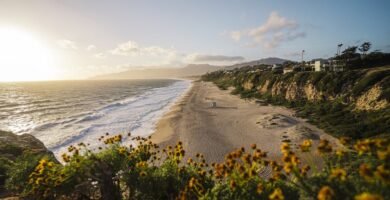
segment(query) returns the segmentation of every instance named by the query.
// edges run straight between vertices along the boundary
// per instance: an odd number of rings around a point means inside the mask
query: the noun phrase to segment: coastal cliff
[[[23,166],[24,167],[32,166],[30,169],[34,167],[39,159],[43,157],[49,157],[55,160],[53,155],[44,145],[41,141],[37,139],[33,136],[28,134],[20,135],[16,135],[10,132],[0,131],[0,198],[10,194],[4,189],[5,179],[10,178],[10,174],[14,173],[18,170],[24,170]],[[30,173],[30,171],[26,171],[25,173]]]
[[[270,103],[282,105],[295,108],[301,116],[306,118],[335,135],[345,135],[357,138],[379,135],[388,133],[390,121],[390,67],[383,67],[361,70],[354,70],[336,73],[326,72],[294,72],[283,74],[277,73],[270,71],[255,71],[250,68],[239,69],[227,71],[220,71],[209,73],[201,78],[206,81],[211,81],[223,89],[230,87],[234,87],[233,93],[238,94],[245,98],[255,98],[262,99]]]

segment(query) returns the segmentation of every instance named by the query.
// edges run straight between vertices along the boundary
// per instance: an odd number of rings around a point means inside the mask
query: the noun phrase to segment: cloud
[[[191,54],[186,55],[182,58],[182,62],[184,63],[188,63],[205,64],[203,63],[218,65],[226,65],[233,64],[244,61],[245,59],[244,57],[240,56],[235,56],[217,55],[201,54],[197,53],[193,53]]]
[[[95,58],[102,59],[106,58],[108,56],[104,53],[98,53],[94,55]]]
[[[193,62],[236,62],[243,61],[244,59],[244,57],[240,56],[233,56],[215,55],[206,55],[194,54],[189,57],[191,57]]]
[[[148,46],[144,47],[133,41],[130,40],[126,42],[120,44],[115,48],[114,49],[107,51],[113,55],[116,55],[132,57],[140,57],[140,56],[159,59],[163,64],[178,63],[177,59],[180,59],[181,55],[174,49],[170,48],[164,48],[157,46]]]
[[[239,41],[243,35],[244,34],[240,31],[232,31],[230,34],[231,38],[236,41]]]
[[[94,45],[88,45],[86,49],[87,51],[91,51],[96,49],[96,46]]]
[[[136,42],[132,41],[130,41],[120,44],[114,49],[110,51],[113,55],[131,56],[138,55],[141,50],[139,46]]]
[[[306,36],[306,33],[304,32],[279,32],[277,33],[276,33],[271,36],[264,41],[261,41],[261,42],[265,48],[272,49],[278,47],[281,43],[285,42],[292,41],[298,38],[302,38]]]
[[[260,27],[254,28],[249,31],[249,35],[252,36],[261,36],[264,34],[272,32],[280,31],[284,29],[293,29],[297,28],[298,25],[297,22],[288,19],[284,17],[281,17],[276,11],[272,12],[271,13],[267,20],[265,24],[261,25]]]
[[[112,55],[130,56],[148,55],[155,56],[167,56],[171,55],[171,56],[177,53],[174,49],[168,49],[156,46],[143,47],[139,45],[139,44],[131,40],[124,43],[120,44],[115,48],[109,51]]]
[[[130,40],[129,41],[119,44],[114,48],[103,53],[95,54],[94,57],[99,58],[104,58],[110,55],[128,57],[125,59],[143,60],[148,62],[147,66],[148,65],[176,66],[180,66],[185,64],[194,63],[226,64],[236,63],[244,60],[244,57],[238,56],[212,55],[195,53],[187,54],[181,53],[172,48],[165,48],[157,46],[143,46],[134,41]]]
[[[267,49],[271,49],[275,48],[279,46],[284,42],[292,41],[296,39],[305,37],[306,33],[297,29],[299,29],[299,25],[296,21],[280,16],[277,12],[273,11],[269,16],[266,22],[258,27],[247,29],[248,30],[233,31],[229,34],[231,38],[236,41],[240,41],[244,37],[248,38],[251,42],[250,46],[254,46],[261,45]]]
[[[61,48],[66,49],[70,49],[77,50],[78,48],[75,42],[70,40],[62,39],[63,40],[58,40],[57,43]]]

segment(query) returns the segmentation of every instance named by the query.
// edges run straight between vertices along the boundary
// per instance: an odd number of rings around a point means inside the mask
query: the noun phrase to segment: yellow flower
[[[286,163],[283,168],[286,173],[287,174],[288,174],[292,171],[293,167],[294,166],[290,163]]]
[[[251,147],[253,150],[256,149],[256,144],[252,144]]]
[[[300,164],[300,161],[298,157],[294,155],[292,155],[291,158],[291,163],[295,166],[296,166]]]
[[[269,197],[270,200],[284,200],[284,197],[281,189],[280,188],[276,188],[273,192],[273,193],[270,194]]]
[[[54,165],[54,163],[52,162],[48,162],[47,166],[49,167],[53,167]]]
[[[125,155],[127,151],[125,147],[120,147],[118,151],[119,151],[119,154]]]
[[[320,142],[317,148],[317,150],[321,153],[328,153],[332,152],[332,146],[330,144],[328,140],[320,140]]]
[[[286,179],[286,176],[280,172],[278,171],[276,172],[274,172],[271,178],[274,180],[282,180]]]
[[[355,150],[357,150],[360,156],[361,155],[363,154],[371,151],[371,146],[373,145],[373,141],[369,140],[370,139],[366,139],[364,140],[358,141],[354,146]]]
[[[35,180],[35,184],[38,185],[43,181],[43,178],[40,177]]]
[[[292,162],[291,161],[291,155],[287,153],[283,153],[282,161],[286,163]]]
[[[361,176],[368,181],[372,179],[371,178],[373,177],[373,172],[370,166],[366,164],[361,164],[359,168],[359,172],[360,176]]]
[[[116,136],[114,136],[114,142],[121,142],[122,140],[122,135],[120,134]]]
[[[376,147],[379,148],[384,148],[382,147],[386,148],[387,147],[389,151],[389,140],[383,139],[375,139],[374,142]]]
[[[349,137],[341,137],[340,139],[340,143],[344,145],[346,145],[350,143],[351,142],[351,138]]]
[[[300,146],[301,151],[303,152],[307,152],[309,151],[311,146],[312,146],[312,141],[310,140],[304,140],[302,144]]]
[[[345,151],[343,150],[338,150],[337,149],[336,154],[338,157],[343,157],[341,156],[345,155]]]
[[[386,183],[390,183],[390,171],[386,169],[384,165],[379,165],[381,166],[378,166],[376,171],[374,172],[375,176],[382,180],[382,181]]]
[[[317,199],[320,200],[331,200],[334,195],[334,191],[328,186],[323,186],[320,190],[317,196]]]
[[[281,148],[281,150],[284,154],[284,152],[288,152],[290,149],[290,145],[288,143],[284,142],[283,142],[280,148]]]
[[[140,173],[141,178],[142,177],[146,176],[146,172],[142,171]]]
[[[390,158],[390,154],[389,150],[386,151],[382,151],[378,150],[377,153],[377,157],[381,160],[389,160]]]
[[[46,168],[38,168],[38,172],[39,174],[43,174],[43,173],[45,169]]]
[[[196,183],[196,179],[193,177],[192,177],[189,182],[188,186],[189,188],[193,188],[194,187]]]
[[[310,166],[308,165],[304,165],[300,170],[301,173],[304,177],[310,169]]]
[[[146,167],[148,166],[147,162],[143,161],[139,161],[141,162],[136,163],[136,167],[141,167],[139,168]]]
[[[249,164],[251,161],[251,156],[250,155],[245,153],[246,154],[243,154],[241,158],[243,162]]]
[[[258,183],[257,188],[257,193],[260,194],[263,192],[264,188],[264,186],[260,183]]]
[[[383,197],[379,195],[373,194],[367,192],[363,192],[365,193],[362,193],[358,195],[355,196],[355,200],[383,200]]]
[[[47,166],[45,165],[49,162],[45,159],[41,159],[39,162],[39,165],[43,166]]]
[[[338,179],[342,181],[345,181],[346,179],[347,174],[345,170],[340,168],[335,168],[331,170],[331,173],[330,178],[333,179]]]

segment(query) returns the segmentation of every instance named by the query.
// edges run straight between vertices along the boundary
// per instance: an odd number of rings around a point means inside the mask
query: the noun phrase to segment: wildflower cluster
[[[33,172],[29,175],[28,180],[28,185],[31,191],[31,193],[34,193],[34,196],[48,197],[50,196],[49,194],[54,187],[57,187],[61,185],[66,179],[65,174],[59,172],[57,169],[58,166],[53,162],[45,158],[42,158],[39,162],[39,163],[35,168]]]
[[[111,136],[107,134],[97,139],[102,142],[102,146],[95,150],[89,150],[89,144],[82,143],[70,146],[62,156],[63,165],[43,157],[33,169],[26,182],[21,183],[24,196],[34,199],[81,199],[87,197],[91,199],[274,199],[298,199],[302,198],[323,200],[334,199],[383,199],[390,195],[389,178],[390,149],[388,139],[367,139],[353,143],[345,137],[339,140],[344,146],[338,150],[327,140],[316,141],[306,140],[296,147],[289,143],[282,143],[280,147],[281,151],[280,159],[270,159],[266,152],[262,150],[254,144],[248,149],[241,147],[227,154],[222,162],[209,164],[203,154],[198,153],[193,157],[189,157],[186,153],[182,142],[162,148],[152,142],[150,138],[132,137],[130,142],[134,145],[124,145],[123,141],[131,136],[125,137],[121,134]],[[303,160],[304,155],[321,155],[323,162],[320,167]]]

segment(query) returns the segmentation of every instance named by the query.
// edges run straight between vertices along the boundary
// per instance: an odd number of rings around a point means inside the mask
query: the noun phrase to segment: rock
[[[2,157],[6,157],[7,159],[14,160],[19,156],[26,153],[37,154],[52,154],[51,152],[47,150],[47,149],[41,141],[37,139],[33,136],[28,134],[20,135],[16,135],[12,133],[3,131],[0,131],[0,156]]]
[[[5,190],[4,186],[7,175],[7,170],[11,169],[12,163],[20,157],[26,155],[36,155],[47,156],[51,158],[51,160],[56,161],[53,153],[48,150],[41,141],[40,141],[33,136],[28,134],[20,135],[16,135],[10,132],[0,131],[0,199],[6,198],[11,199],[19,199],[19,198],[11,195],[15,195],[10,192]]]
[[[356,110],[361,110],[365,111],[376,110],[385,109],[385,108],[389,107],[389,102],[385,99],[380,99],[384,90],[379,85],[375,85],[356,99]]]
[[[288,137],[293,141],[298,143],[305,139],[318,140],[320,139],[318,135],[314,133],[315,132],[311,129],[305,126],[301,125],[295,125],[291,127],[290,127],[287,132]]]
[[[274,128],[289,127],[294,125],[298,122],[294,119],[284,115],[278,114],[266,114],[259,117],[256,124],[260,125],[263,128],[270,128],[270,129]]]

